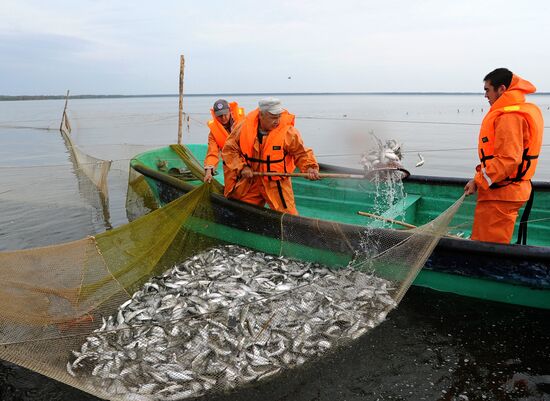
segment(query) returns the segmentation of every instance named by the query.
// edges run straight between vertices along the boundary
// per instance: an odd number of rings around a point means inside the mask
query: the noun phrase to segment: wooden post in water
[[[182,145],[182,134],[183,112],[183,93],[184,71],[184,55],[180,55],[180,69],[179,92],[179,110],[178,133],[178,145]]]
[[[62,118],[60,126],[60,131],[63,132],[63,125],[67,126],[67,127],[70,132],[70,125],[67,118],[66,113],[66,111],[68,103],[68,99],[70,91],[68,89],[67,91],[65,101],[65,103],[63,111]]]

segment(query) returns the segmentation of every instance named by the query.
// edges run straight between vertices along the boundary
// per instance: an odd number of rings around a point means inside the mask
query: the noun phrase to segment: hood
[[[536,87],[530,82],[514,74],[509,87],[506,92],[516,90],[521,92],[524,94],[530,94],[536,92]]]
[[[530,82],[514,74],[511,81],[510,85],[506,91],[499,97],[491,107],[491,110],[507,106],[526,102],[525,101],[525,95],[530,94],[536,92],[536,87]]]

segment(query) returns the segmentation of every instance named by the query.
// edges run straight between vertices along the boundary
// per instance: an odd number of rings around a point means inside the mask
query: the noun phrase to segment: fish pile
[[[388,281],[348,267],[335,270],[319,265],[266,254],[231,245],[212,248],[194,256],[159,277],[154,277],[117,309],[117,314],[104,318],[102,326],[92,333],[67,364],[68,373],[106,391],[112,398],[139,400],[174,400],[200,396],[210,392],[225,391],[276,375],[283,370],[299,366],[359,337],[385,319],[386,315],[396,304],[390,294],[393,289]]]

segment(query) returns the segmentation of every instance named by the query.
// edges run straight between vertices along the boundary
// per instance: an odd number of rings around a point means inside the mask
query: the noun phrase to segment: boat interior
[[[462,196],[466,179],[422,176],[411,176],[403,181],[389,179],[373,181],[365,179],[327,178],[314,182],[303,178],[293,178],[293,185],[298,211],[303,216],[369,227],[382,227],[398,229],[409,229],[413,226],[420,226],[430,222],[452,205]],[[529,217],[527,245],[550,246],[550,183],[535,183],[535,198]],[[169,146],[152,151],[143,153],[135,157],[131,163],[139,163],[195,185],[201,184],[192,174],[181,158]],[[467,197],[451,223],[448,236],[469,239],[475,207],[475,197]],[[321,172],[334,173],[363,174],[361,170],[321,164]],[[202,144],[186,145],[201,165],[206,153],[206,145]],[[214,178],[223,184],[223,172],[220,165]],[[520,218],[518,216],[514,235],[516,239]]]

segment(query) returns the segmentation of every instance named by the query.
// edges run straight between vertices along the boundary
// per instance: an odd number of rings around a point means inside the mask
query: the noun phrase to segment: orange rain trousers
[[[261,177],[253,177],[250,186],[247,192],[238,196],[239,197],[230,196],[230,198],[238,199],[242,201],[263,207],[266,203],[269,205],[270,209],[289,214],[298,215],[298,212],[294,200],[294,196],[291,184],[287,183],[287,185],[281,185],[285,200],[286,208],[282,204],[274,204],[270,199],[267,193]],[[276,185],[276,182],[270,182],[271,185]],[[286,179],[290,181],[290,178]]]
[[[504,201],[494,200],[478,201],[475,210],[471,239],[481,241],[503,243],[510,243],[513,235],[514,227],[518,214],[519,210],[526,201]]]

